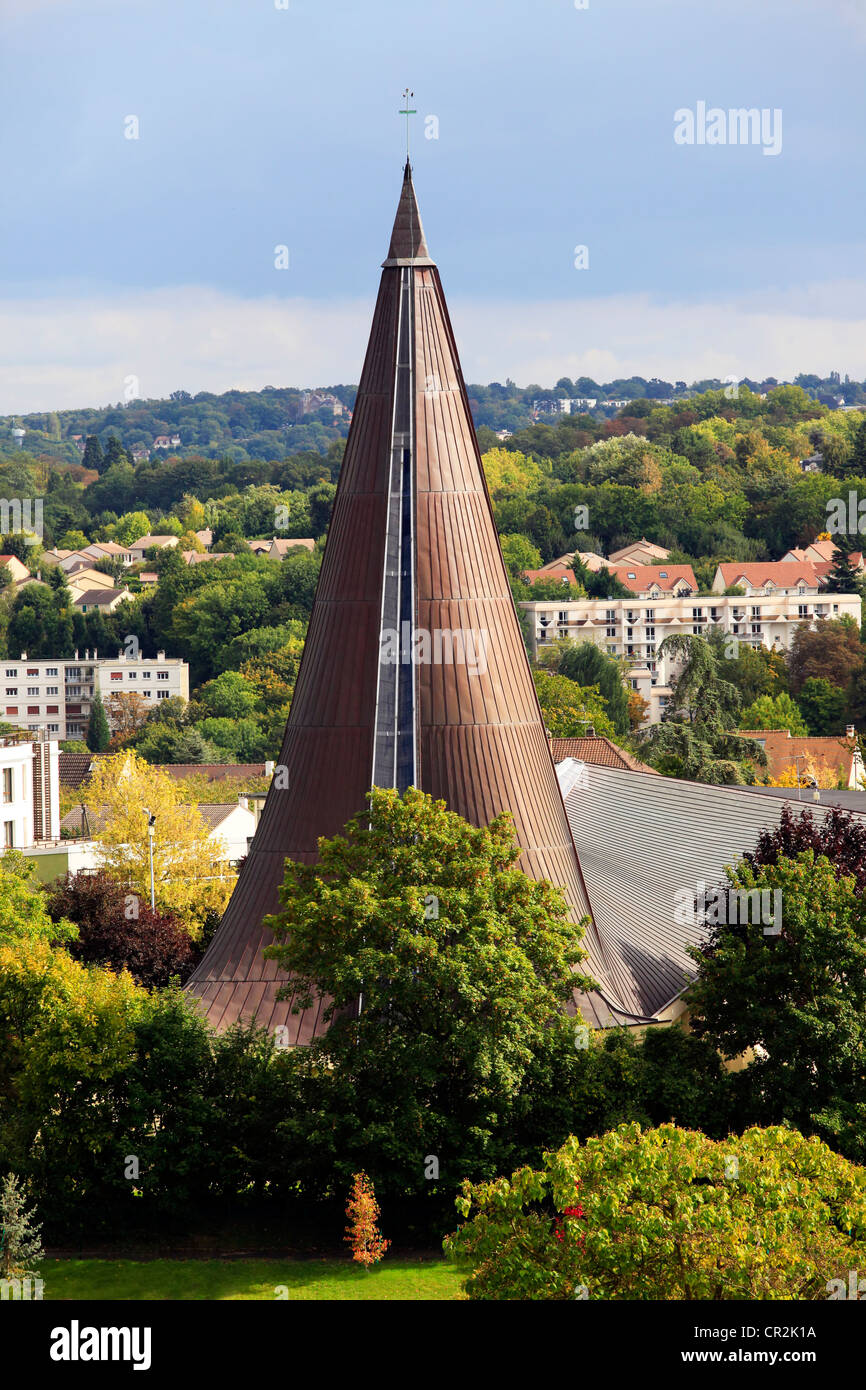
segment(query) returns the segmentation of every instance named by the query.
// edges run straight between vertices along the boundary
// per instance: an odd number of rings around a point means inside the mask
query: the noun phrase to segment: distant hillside
[[[94,434],[105,448],[114,434],[135,461],[163,456],[272,460],[312,451],[325,455],[334,442],[346,438],[357,387],[343,384],[312,389],[264,387],[261,391],[230,391],[220,395],[174,391],[168,399],[135,400],[107,407],[0,417],[0,458],[22,448],[35,457],[44,456],[71,464],[80,463],[86,437]],[[467,386],[476,427],[515,433],[566,414],[611,418],[628,402],[645,398],[659,404],[690,399],[706,390],[724,386],[722,381],[674,382],[636,377],[599,384],[586,376],[573,380],[562,376],[554,386],[518,386],[512,381]],[[832,373],[827,377],[800,374],[795,382],[827,407],[866,406],[866,384]],[[743,380],[754,392],[764,392],[781,383],[770,377],[763,381]]]

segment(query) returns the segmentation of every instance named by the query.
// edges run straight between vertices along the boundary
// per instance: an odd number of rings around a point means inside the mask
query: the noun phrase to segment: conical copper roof
[[[429,257],[408,163],[388,255],[385,262],[304,651],[277,769],[286,768],[288,786],[275,777],[247,860],[218,932],[187,987],[218,1029],[254,1015],[266,1027],[287,1026],[291,1043],[309,1041],[321,1027],[317,1010],[292,1015],[290,1000],[276,1000],[285,977],[261,953],[271,938],[261,919],[278,908],[284,860],[315,861],[319,836],[332,837],[363,807],[370,786],[420,787],[478,826],[505,810],[513,813],[524,871],[562,885],[577,916],[589,913],[589,902],[566,816],[500,549],[456,347],[437,269]],[[590,943],[590,968],[606,973],[606,947],[593,928]]]

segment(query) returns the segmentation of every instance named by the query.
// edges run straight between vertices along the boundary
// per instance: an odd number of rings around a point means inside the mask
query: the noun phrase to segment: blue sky
[[[441,267],[468,378],[552,382],[561,374],[694,376],[840,370],[866,376],[865,0],[592,0],[580,11],[571,0],[287,0],[114,0],[0,0],[0,156],[5,196],[0,207],[0,414],[121,399],[123,378],[135,373],[143,393],[357,380],[373,298],[399,188],[403,149],[400,92],[414,87],[413,165],[430,248]],[[775,158],[754,146],[679,146],[673,140],[674,111],[706,106],[781,109],[783,149]],[[289,246],[289,270],[274,269],[274,246]],[[577,244],[589,247],[589,270],[573,266]],[[140,121],[138,140],[123,138],[130,114]]]

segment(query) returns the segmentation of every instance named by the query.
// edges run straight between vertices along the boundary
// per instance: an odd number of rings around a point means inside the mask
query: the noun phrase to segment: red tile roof
[[[776,780],[789,769],[797,766],[794,761],[795,757],[806,759],[798,765],[803,775],[810,774],[810,767],[820,780],[831,780],[834,785],[841,777],[847,786],[850,776],[856,741],[843,736],[811,737],[792,736],[788,730],[738,730],[740,736],[761,739],[767,758],[767,775]]]
[[[659,565],[618,565],[611,567],[611,573],[627,588],[636,594],[646,592],[653,584],[657,584],[664,593],[671,592],[678,581],[686,581],[693,592],[697,593],[698,585],[692,567],[688,565],[672,565],[665,562]]]
[[[627,770],[650,773],[657,776],[656,770],[643,763],[605,736],[552,739],[552,751],[554,763],[559,763],[568,757],[592,764]]]
[[[810,587],[818,588],[819,578],[833,566],[828,562],[814,563],[806,561],[788,561],[753,563],[733,562],[720,564],[719,568],[726,588],[737,584],[742,577],[754,588],[763,587],[769,580],[778,588],[794,588],[802,581]]]

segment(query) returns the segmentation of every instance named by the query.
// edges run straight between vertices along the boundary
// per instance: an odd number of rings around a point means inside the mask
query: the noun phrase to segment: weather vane
[[[413,114],[417,114],[417,110],[409,107],[409,101],[414,98],[414,92],[406,88],[403,94],[404,104],[404,108],[401,108],[399,114],[406,115],[406,139],[407,165],[409,161],[410,131],[409,122],[409,117]]]

